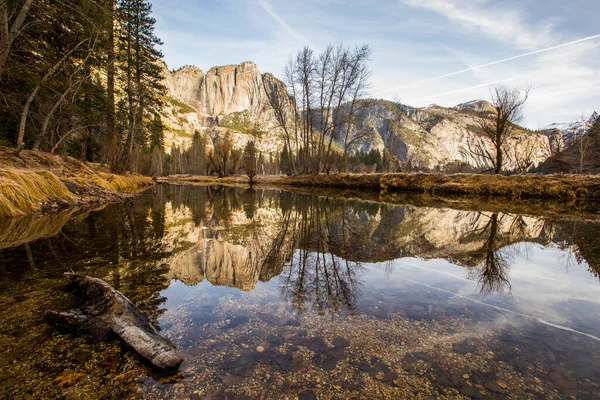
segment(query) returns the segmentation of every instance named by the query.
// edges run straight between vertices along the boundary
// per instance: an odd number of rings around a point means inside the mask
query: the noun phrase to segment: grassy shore
[[[0,217],[14,217],[43,212],[53,211],[79,205],[87,205],[92,206],[104,202],[115,201],[140,191],[150,186],[154,183],[151,178],[133,174],[116,175],[109,172],[100,164],[84,163],[70,157],[63,157],[40,152],[26,151],[22,152],[20,157],[15,157],[10,148],[0,148]]]
[[[550,199],[571,201],[577,199],[600,200],[600,176],[592,175],[515,175],[511,176],[472,174],[455,174],[451,175],[439,174],[417,173],[413,174],[342,174],[299,176],[286,177],[273,183],[284,186],[317,187],[330,187],[352,189],[362,189],[377,190],[385,194],[408,192],[447,196],[497,197],[511,199]]]
[[[249,185],[249,180],[247,176],[243,175],[239,175],[224,177],[192,175],[171,175],[164,177],[158,178],[159,183],[160,182],[203,185],[213,185],[232,186]],[[282,179],[283,175],[257,175],[254,179],[253,185],[269,185]]]

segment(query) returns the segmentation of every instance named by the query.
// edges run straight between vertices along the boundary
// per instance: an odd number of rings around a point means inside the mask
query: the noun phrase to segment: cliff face
[[[165,142],[168,151],[173,146],[188,148],[195,130],[204,131],[209,127],[216,131],[232,131],[236,146],[240,147],[253,138],[247,132],[250,128],[269,133],[256,139],[259,150],[269,152],[279,151],[282,145],[276,122],[268,105],[267,90],[285,90],[285,85],[270,74],[261,74],[256,64],[248,61],[237,65],[213,67],[206,73],[193,66],[187,66],[175,71],[170,71],[165,65],[163,71],[165,77],[164,83],[167,88],[167,98],[165,111],[163,118],[167,127]]]
[[[270,95],[276,91],[286,91],[285,84],[270,74],[261,74],[256,64],[248,61],[238,65],[213,67],[206,73],[191,65],[172,72],[164,65],[165,85],[167,89],[166,106],[163,118],[167,127],[165,141],[168,152],[174,146],[189,148],[194,131],[206,131],[209,127],[214,132],[232,132],[236,147],[242,147],[249,140],[255,140],[260,151],[268,153],[281,152],[283,145],[282,135],[268,101]],[[375,100],[361,110],[356,129],[369,132],[368,136],[355,143],[352,150],[362,150],[367,152],[374,149],[391,151],[401,161],[414,167],[431,169],[452,165],[467,164],[476,168],[491,168],[490,162],[475,153],[493,153],[493,149],[481,137],[478,131],[478,113],[494,110],[489,103],[479,100],[461,104],[453,108],[446,108],[434,105],[423,108],[416,108],[384,100]],[[550,156],[552,136],[519,128],[514,131],[507,147],[511,150],[505,155],[507,169],[515,169],[524,164],[538,165]],[[257,139],[249,135],[249,130],[264,132]]]
[[[403,162],[409,162],[414,167],[431,169],[458,163],[465,163],[477,168],[491,168],[490,161],[476,154],[482,152],[494,154],[493,148],[483,140],[479,132],[478,117],[477,113],[493,109],[489,103],[482,101],[476,101],[459,105],[453,108],[446,108],[435,105],[424,108],[416,108],[383,100],[376,100],[361,110],[358,129],[369,131],[369,136],[355,145],[355,149],[361,149],[367,152],[374,148],[381,151],[388,149]],[[518,164],[530,162],[536,166],[551,155],[549,136],[539,132],[532,132],[518,127],[508,141],[505,169],[518,169]]]

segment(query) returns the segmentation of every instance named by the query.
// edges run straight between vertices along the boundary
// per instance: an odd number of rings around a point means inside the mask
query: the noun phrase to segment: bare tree
[[[481,130],[481,135],[485,142],[491,144],[491,151],[481,147],[475,151],[476,155],[488,160],[493,168],[495,174],[501,173],[505,161],[504,156],[506,149],[507,142],[516,124],[522,120],[523,114],[523,107],[529,96],[530,88],[526,88],[522,90],[518,88],[510,88],[500,85],[494,88],[492,94],[492,103],[494,110],[491,114],[487,113],[483,114],[479,117],[479,123]]]
[[[235,159],[233,138],[228,132],[223,135],[219,132],[215,132],[211,137],[213,145],[213,150],[209,155],[208,160],[211,167],[218,175],[220,177],[228,176],[237,169],[235,164],[238,162]]]
[[[576,151],[578,166],[579,173],[583,173],[584,168],[586,164],[588,154],[588,150],[591,144],[592,140],[588,134],[590,130],[591,126],[588,126],[588,118],[587,120],[583,114],[580,121],[581,123],[581,129],[577,130],[574,134],[573,139],[573,146],[575,147]]]
[[[269,104],[279,128],[283,129],[284,139],[284,144],[287,160],[293,173],[297,173],[296,166],[293,156],[294,149],[293,140],[297,146],[296,124],[297,110],[294,98],[287,92],[286,88],[281,86],[271,74],[263,74],[263,83]]]
[[[310,48],[304,47],[287,63],[284,74],[288,92],[286,97],[271,87],[270,104],[285,134],[287,153],[294,173],[317,173],[330,170],[335,159],[333,141],[341,142],[347,154],[349,148],[367,133],[355,130],[355,118],[359,111],[366,103],[360,100],[366,95],[370,73],[366,65],[371,53],[370,46],[364,45],[352,49],[339,46],[329,46],[316,57]],[[294,139],[295,148],[291,143]]]
[[[32,6],[36,3],[36,0],[25,0],[20,7],[17,5],[21,2],[12,2],[14,10],[9,10],[9,0],[0,0],[0,75],[3,73],[13,44],[17,37],[21,34],[24,22],[28,15]],[[14,15],[14,18],[10,18]]]

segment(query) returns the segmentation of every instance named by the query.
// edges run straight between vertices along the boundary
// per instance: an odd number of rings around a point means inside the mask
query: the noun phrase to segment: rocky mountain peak
[[[270,73],[261,74],[256,63],[248,61],[238,64],[211,67],[206,74],[196,67],[187,66],[175,71],[164,69],[169,103],[164,118],[167,126],[165,143],[168,150],[172,146],[187,148],[195,131],[202,132],[209,128],[214,131],[227,131],[233,134],[235,145],[242,148],[248,140],[256,140],[259,151],[272,154],[280,152],[283,146],[281,130],[269,105],[269,95],[286,91],[285,84]],[[491,104],[484,100],[474,100],[449,108],[436,105],[420,108],[384,100],[374,100],[360,113],[357,128],[371,132],[367,137],[353,145],[351,151],[388,150],[400,160],[417,168],[430,169],[469,165],[476,168],[489,168],[488,161],[475,156],[471,148],[486,148],[490,145],[480,136],[477,116],[473,113],[494,110]],[[513,169],[523,163],[523,157],[536,166],[550,155],[550,138],[542,133],[518,129],[511,139],[510,152],[506,157],[508,169]],[[248,136],[248,130],[257,128],[264,133],[259,139]]]
[[[487,101],[483,100],[474,100],[468,102],[462,103],[455,106],[454,108],[458,110],[465,110],[479,112],[494,111],[493,105]]]

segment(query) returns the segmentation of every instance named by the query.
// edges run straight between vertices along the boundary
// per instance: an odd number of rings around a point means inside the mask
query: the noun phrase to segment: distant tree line
[[[596,112],[588,117],[582,116],[579,122],[580,128],[564,135],[559,131],[555,132],[555,136],[551,141],[551,157],[538,167],[533,170],[537,172],[560,172],[583,173],[597,173],[600,169],[600,118]]]
[[[209,130],[206,134],[195,131],[191,145],[187,150],[174,145],[169,155],[157,151],[153,160],[157,160],[150,169],[151,173],[156,176],[181,174],[204,175],[213,175],[224,177],[239,174],[246,174],[252,182],[256,175],[263,174],[280,174],[280,155],[276,153],[270,153],[262,152],[257,148],[254,140],[249,140],[242,149],[236,147],[231,133],[213,130]]]

